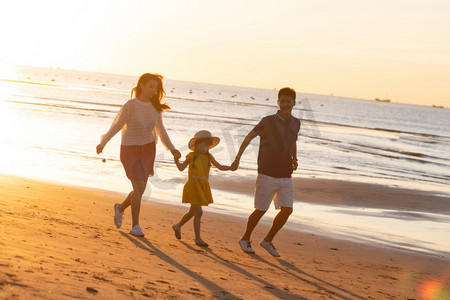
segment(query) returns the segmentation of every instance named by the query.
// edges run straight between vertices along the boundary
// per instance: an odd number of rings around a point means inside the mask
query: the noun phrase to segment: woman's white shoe
[[[141,228],[139,224],[137,225],[135,225],[130,231],[130,233],[131,235],[143,237],[144,235],[144,233],[143,233]]]

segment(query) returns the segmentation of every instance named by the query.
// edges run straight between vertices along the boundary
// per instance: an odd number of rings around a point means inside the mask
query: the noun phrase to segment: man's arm
[[[237,169],[239,165],[240,159],[243,153],[252,140],[257,136],[257,133],[253,130],[251,131],[250,131],[244,139],[241,145],[234,161],[231,166],[233,171]]]

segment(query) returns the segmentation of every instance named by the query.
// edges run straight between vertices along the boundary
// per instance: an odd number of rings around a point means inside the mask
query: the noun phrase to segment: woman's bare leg
[[[131,195],[130,200],[131,209],[132,217],[132,227],[133,227],[139,224],[139,218],[141,203],[142,196],[144,192],[146,187],[147,181],[135,181],[131,181],[133,187],[133,191],[129,194]]]
[[[123,213],[125,209],[129,207],[131,204],[131,199],[133,191],[131,191],[123,202],[120,204],[118,208],[121,213]]]

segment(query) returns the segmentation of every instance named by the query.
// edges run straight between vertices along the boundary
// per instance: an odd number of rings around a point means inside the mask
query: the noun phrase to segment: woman
[[[162,117],[162,112],[171,108],[166,104],[161,102],[165,94],[161,75],[146,73],[141,76],[136,87],[132,89],[131,99],[123,105],[107,133],[101,137],[101,141],[96,149],[98,155],[102,152],[105,146],[110,139],[122,129],[122,139],[120,153],[120,159],[124,167],[127,177],[130,179],[133,189],[121,204],[117,203],[114,206],[115,213],[114,222],[117,228],[121,227],[124,210],[131,205],[132,219],[132,227],[130,234],[137,236],[145,236],[139,224],[139,216],[141,203],[141,199],[146,187],[148,177],[153,175],[153,169],[155,157],[157,136],[159,135],[166,149],[170,150],[175,159],[179,159],[181,155],[171,142],[163,124]],[[133,99],[133,91],[137,96]]]

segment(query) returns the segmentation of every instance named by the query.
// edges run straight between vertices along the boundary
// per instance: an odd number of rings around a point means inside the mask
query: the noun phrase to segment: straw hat
[[[211,133],[210,132],[206,130],[203,130],[196,133],[195,134],[193,138],[189,141],[188,145],[189,149],[194,150],[195,148],[195,144],[197,140],[202,139],[208,138],[212,140],[212,145],[209,146],[209,150],[210,149],[214,147],[220,142],[220,138],[216,137],[213,137]]]

